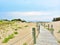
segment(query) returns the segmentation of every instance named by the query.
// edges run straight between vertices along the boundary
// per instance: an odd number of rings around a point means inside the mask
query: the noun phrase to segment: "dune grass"
[[[18,32],[14,32],[14,34],[18,34]]]
[[[28,25],[23,26],[26,27],[28,27]]]
[[[57,32],[60,33],[60,30]]]
[[[9,35],[8,37],[4,38],[5,39],[1,42],[3,43],[7,43],[10,39],[14,38],[14,34]]]
[[[57,42],[60,43],[60,41]]]
[[[23,45],[27,45],[27,43],[23,43]]]

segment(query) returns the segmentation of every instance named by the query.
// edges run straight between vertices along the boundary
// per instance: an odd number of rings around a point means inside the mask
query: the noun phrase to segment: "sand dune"
[[[4,27],[6,31],[7,29],[8,31],[3,35],[7,35],[1,39],[0,40],[0,44],[3,45],[23,45],[24,43],[28,44],[33,45],[33,39],[32,32],[32,28],[35,28],[36,30],[36,37],[38,34],[36,24],[37,23],[27,23],[23,22],[25,23],[19,22],[14,22],[14,23],[10,25],[10,24],[6,26],[5,25],[1,25],[6,27]],[[14,38],[9,40],[7,43],[2,43],[2,40],[8,36],[9,35],[15,32],[16,30],[18,33],[19,34],[14,34]],[[0,31],[1,33],[1,29],[0,27]],[[4,31],[3,28],[2,30]],[[4,33],[0,34],[1,35]]]

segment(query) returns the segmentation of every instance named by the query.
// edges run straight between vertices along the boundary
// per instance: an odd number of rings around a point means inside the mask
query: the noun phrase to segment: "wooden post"
[[[49,23],[48,25],[48,31],[49,29]]]
[[[51,33],[53,34],[54,31],[53,26],[52,24],[51,26]]]
[[[53,25],[51,25],[51,28],[53,28]]]
[[[44,22],[44,26],[45,28],[45,24]]]
[[[39,34],[40,32],[40,24],[39,26]]]
[[[32,32],[33,36],[34,44],[36,44],[36,33],[35,28],[32,28]]]

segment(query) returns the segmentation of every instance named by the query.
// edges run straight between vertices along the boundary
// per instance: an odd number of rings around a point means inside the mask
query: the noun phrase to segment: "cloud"
[[[20,18],[25,20],[28,21],[50,21],[55,17],[59,17],[60,16],[59,13],[60,15],[59,11],[51,11],[45,12],[47,11],[43,12],[45,11],[33,11],[29,12],[4,12],[6,13],[5,16],[6,14],[8,19],[8,17],[12,19],[16,18]]]
[[[50,21],[55,17],[60,17],[60,11],[31,11],[27,12],[0,12],[1,17],[0,15],[1,18],[0,19],[13,19],[18,18],[28,21]]]
[[[50,13],[48,12],[43,12],[37,11],[34,11],[30,12],[6,12],[7,15],[9,15],[20,16],[18,15],[22,16],[20,15],[26,16],[30,16],[41,15],[50,15]]]
[[[31,11],[29,12],[4,12],[6,15],[15,16],[19,17],[20,16],[42,16],[40,15],[44,16],[43,15],[47,16],[45,15],[50,16],[50,15],[53,16],[60,16],[60,11]],[[2,15],[3,13],[3,12],[1,13]]]

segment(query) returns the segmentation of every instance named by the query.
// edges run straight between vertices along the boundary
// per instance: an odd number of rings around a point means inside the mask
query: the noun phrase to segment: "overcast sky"
[[[60,0],[0,0],[0,19],[10,19],[19,18],[24,19],[28,21],[50,21],[55,17],[60,17]]]

